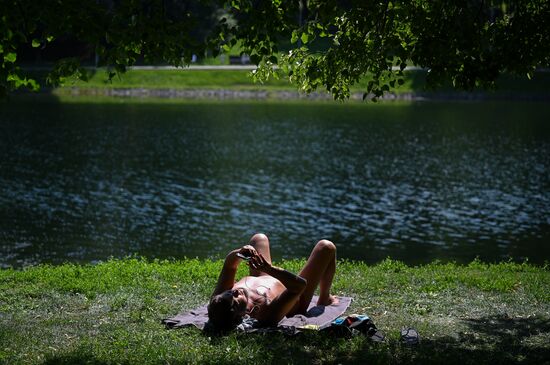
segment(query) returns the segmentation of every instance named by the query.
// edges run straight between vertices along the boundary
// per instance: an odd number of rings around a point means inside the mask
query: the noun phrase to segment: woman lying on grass
[[[322,240],[317,243],[304,266],[298,275],[272,265],[268,238],[263,234],[256,234],[251,239],[248,245],[230,252],[226,258],[215,289],[212,295],[208,308],[209,322],[222,331],[236,327],[242,320],[243,316],[247,314],[264,325],[276,325],[283,317],[298,314],[305,314],[315,290],[319,284],[320,293],[317,305],[325,305],[337,304],[338,299],[330,294],[330,290],[335,272],[336,266],[336,246],[328,240]],[[249,275],[235,283],[235,276],[237,268],[243,257],[248,260],[249,270]]]

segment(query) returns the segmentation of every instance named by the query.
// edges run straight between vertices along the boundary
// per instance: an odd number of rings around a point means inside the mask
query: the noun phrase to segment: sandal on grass
[[[417,330],[413,328],[409,327],[410,328],[402,328],[401,333],[401,337],[400,335],[401,342],[407,345],[417,345],[420,341],[420,335],[419,335]]]

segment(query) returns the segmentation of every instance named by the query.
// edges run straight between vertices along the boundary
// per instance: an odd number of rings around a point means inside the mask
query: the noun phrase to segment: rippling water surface
[[[244,244],[252,233],[260,231],[269,234],[275,259],[306,256],[317,239],[329,238],[339,245],[339,257],[376,262],[388,256],[414,264],[438,259],[466,262],[476,257],[491,261],[510,258],[541,263],[550,259],[550,109],[544,104],[488,103],[348,105],[280,103],[106,104],[13,103],[0,105],[0,266],[17,266],[45,262],[89,262],[134,254],[155,258],[176,257],[222,257],[229,249]]]

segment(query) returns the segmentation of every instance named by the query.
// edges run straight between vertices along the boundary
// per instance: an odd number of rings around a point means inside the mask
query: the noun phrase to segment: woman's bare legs
[[[320,289],[319,299],[317,304],[322,305],[329,305],[337,302],[337,299],[330,294],[331,287],[336,268],[336,247],[331,241],[325,240],[321,240],[316,244],[309,257],[305,265],[298,275],[307,280],[307,284],[306,288],[302,294],[299,301],[289,314],[293,314],[297,313],[304,314],[318,285]]]
[[[254,247],[258,253],[262,255],[266,260],[267,262],[271,264],[270,246],[268,237],[265,234],[259,233],[252,236],[248,244]],[[249,276],[257,276],[268,275],[265,273],[251,267],[249,269]]]

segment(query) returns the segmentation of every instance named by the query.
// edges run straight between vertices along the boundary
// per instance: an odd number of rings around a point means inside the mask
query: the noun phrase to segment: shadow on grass
[[[109,362],[97,359],[96,357],[90,354],[81,354],[77,351],[71,353],[63,355],[52,357],[47,359],[43,364],[53,365],[56,364],[62,365],[77,364],[90,364],[103,365],[116,363],[119,364],[129,364],[129,362],[121,362],[114,359]]]
[[[540,364],[547,363],[550,358],[550,347],[548,339],[550,335],[550,322],[541,318],[511,318],[506,315],[499,315],[464,320],[471,331],[462,332],[447,336],[425,339],[415,352],[413,360],[430,363],[463,364],[475,364],[484,363],[507,364],[515,363],[528,364]],[[402,358],[400,362],[407,363],[407,359]]]
[[[499,315],[484,317],[477,319],[471,319],[465,320],[474,331],[491,336],[498,336],[502,341],[514,339],[519,340],[532,336],[547,333],[545,334],[550,334],[550,322],[542,318],[533,317],[519,318],[510,317],[506,314]]]
[[[471,331],[461,332],[433,338],[424,338],[418,346],[407,346],[394,339],[390,339],[383,343],[372,343],[365,337],[356,337],[349,339],[332,337],[322,333],[304,333],[293,336],[286,336],[279,333],[244,335],[236,335],[242,354],[251,356],[241,363],[273,363],[277,364],[294,363],[302,364],[331,363],[360,364],[386,364],[390,363],[409,364],[481,364],[485,363],[506,364],[516,363],[527,364],[544,364],[550,359],[550,346],[548,340],[550,333],[550,323],[541,318],[524,318],[514,319],[503,315],[464,320]],[[111,359],[107,362],[98,359],[89,353],[77,351],[47,359],[46,364],[96,364],[119,363],[126,364],[131,362],[123,359]],[[212,353],[204,363],[226,364],[235,363],[235,358],[228,359],[222,350]],[[211,338],[213,347],[225,348],[227,344],[225,336]],[[169,363],[188,363],[189,359],[184,361],[172,360]],[[144,359],[148,363],[157,361]]]
[[[330,338],[322,335],[312,336],[306,335],[295,341],[275,340],[271,336],[259,339],[265,349],[273,354],[273,358],[281,362],[311,363],[321,362],[355,364],[385,364],[389,363],[410,364],[481,364],[485,363],[504,364],[516,363],[527,364],[539,364],[548,363],[550,356],[550,345],[548,341],[550,334],[550,323],[539,318],[511,319],[492,317],[466,320],[472,332],[432,338],[424,338],[418,346],[407,346],[394,339],[382,344],[369,342],[365,337],[362,341],[356,341],[355,346],[342,346],[341,342],[351,340]],[[314,361],[323,357],[325,361]]]

